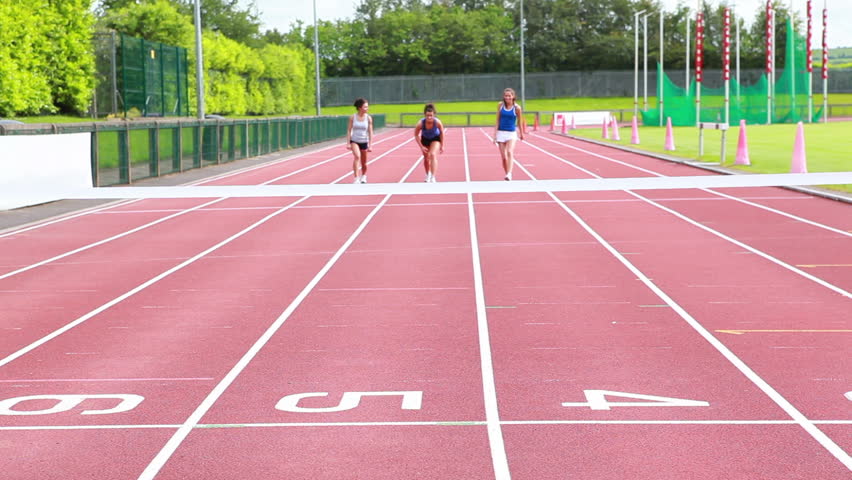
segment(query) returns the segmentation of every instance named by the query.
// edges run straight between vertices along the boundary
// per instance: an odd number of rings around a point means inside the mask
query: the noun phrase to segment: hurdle
[[[723,165],[726,158],[726,134],[729,128],[729,124],[725,123],[698,122],[699,132],[699,157],[702,157],[704,153],[704,130],[707,129],[720,130],[722,134],[721,141],[721,147],[720,160]]]

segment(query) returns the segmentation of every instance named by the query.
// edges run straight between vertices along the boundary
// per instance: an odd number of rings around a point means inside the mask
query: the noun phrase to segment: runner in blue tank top
[[[514,150],[517,139],[524,140],[525,125],[521,107],[515,103],[515,94],[514,90],[510,88],[505,88],[503,96],[503,100],[498,106],[494,136],[495,142],[499,146],[503,168],[505,173],[504,179],[508,181],[512,179],[512,169],[514,162]]]
[[[441,121],[435,116],[436,110],[433,104],[427,104],[424,109],[424,117],[417,124],[414,131],[414,139],[419,142],[421,151],[424,158],[424,166],[426,173],[425,183],[436,183],[436,173],[438,162],[438,154],[443,152],[444,138],[444,127]]]

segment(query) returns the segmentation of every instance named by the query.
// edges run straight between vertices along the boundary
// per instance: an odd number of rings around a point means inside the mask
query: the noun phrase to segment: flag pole
[[[828,72],[829,52],[827,38],[827,19],[828,15],[827,4],[827,0],[825,0],[823,12],[823,49],[822,56],[823,54],[822,67],[823,89],[823,114],[824,122],[828,123]]]

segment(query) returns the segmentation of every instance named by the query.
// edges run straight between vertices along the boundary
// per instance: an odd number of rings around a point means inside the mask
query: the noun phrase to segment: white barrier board
[[[553,122],[554,129],[560,130],[564,122],[569,128],[572,124],[579,126],[587,126],[589,125],[602,126],[603,122],[609,122],[611,115],[609,111],[582,111],[578,112],[555,112]]]
[[[70,134],[36,135],[18,135],[0,136],[0,211],[50,202],[64,198],[67,191],[93,187],[91,167],[91,133],[75,133]]]

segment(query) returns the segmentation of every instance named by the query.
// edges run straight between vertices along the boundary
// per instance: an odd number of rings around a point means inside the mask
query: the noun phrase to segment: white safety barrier
[[[92,188],[91,155],[91,133],[75,133],[70,134],[36,135],[12,135],[0,136],[0,211],[44,203],[66,198],[65,191]]]
[[[573,125],[580,126],[590,126],[588,125],[601,126],[605,122],[609,122],[611,117],[611,113],[607,111],[579,111],[575,112],[554,112],[554,129],[561,129],[563,122],[569,127]]]

